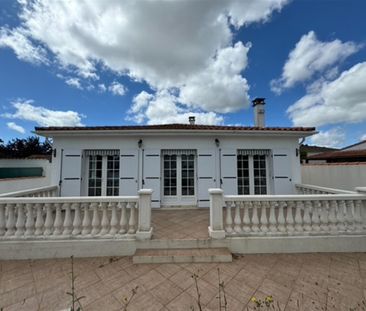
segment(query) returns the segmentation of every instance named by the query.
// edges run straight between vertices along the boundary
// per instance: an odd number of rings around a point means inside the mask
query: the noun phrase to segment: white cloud
[[[290,0],[226,0],[194,1],[190,0],[170,1],[161,0],[149,1],[90,1],[82,0],[76,1],[31,0],[22,2],[22,11],[20,15],[21,24],[12,30],[3,27],[3,32],[23,29],[30,42],[36,42],[47,48],[62,68],[74,71],[84,78],[98,79],[98,69],[102,68],[141,82],[145,81],[156,92],[173,89],[181,93],[180,100],[184,100],[183,104],[206,111],[228,112],[246,107],[248,103],[248,83],[241,75],[246,66],[248,46],[233,42],[233,26],[237,29],[250,23],[268,21],[272,13],[280,10]],[[204,85],[207,90],[199,89],[196,84]]]
[[[146,122],[150,124],[185,123],[188,123],[189,116],[196,116],[196,124],[219,124],[223,123],[223,117],[213,112],[209,112],[191,111],[179,104],[178,99],[175,95],[165,90],[157,92],[156,94],[150,94],[144,91],[135,96],[133,100],[133,104],[129,112],[128,120],[133,120],[138,123]]]
[[[98,83],[98,88],[99,92],[100,92],[104,93],[107,89],[107,88],[104,83],[100,83],[99,85]]]
[[[359,50],[360,46],[352,42],[343,42],[337,39],[327,42],[323,42],[318,40],[314,31],[311,31],[307,34],[303,35],[295,47],[290,53],[288,58],[283,68],[282,76],[279,79],[271,81],[271,87],[274,92],[281,93],[285,88],[289,88],[300,82],[306,81],[313,77],[317,73],[321,73],[325,71],[325,74],[328,78],[337,75],[337,68],[330,68],[333,66],[340,63],[346,58]]]
[[[111,84],[108,88],[109,91],[114,95],[123,96],[127,92],[127,88],[123,85],[122,84],[115,81],[111,83]]]
[[[312,145],[315,145],[329,147],[341,147],[345,142],[346,136],[344,132],[341,128],[336,127],[331,129],[327,131],[320,131],[319,133],[314,135],[309,138]]]
[[[365,134],[361,136],[360,140],[362,141],[366,140],[366,134]]]
[[[12,49],[19,59],[35,64],[48,64],[47,53],[45,49],[40,46],[35,46],[29,38],[26,31],[22,27],[11,30],[7,28],[0,28],[0,47],[7,47]]]
[[[65,80],[66,84],[67,84],[78,89],[82,90],[83,88],[80,82],[80,79],[78,78],[69,78]]]
[[[250,48],[250,44],[244,46],[241,42],[237,42],[234,47],[228,47],[220,50],[215,58],[211,60],[206,69],[190,78],[180,89],[180,101],[196,108],[201,108],[207,111],[212,111],[224,113],[235,111],[241,108],[249,106],[249,99],[247,94],[249,87],[246,79],[240,75],[241,71],[245,69],[247,65],[247,54]]]
[[[319,126],[328,124],[351,123],[366,122],[366,89],[365,85],[366,77],[366,62],[362,62],[345,71],[335,81],[323,81],[315,88],[308,90],[308,93],[294,104],[289,107],[287,111],[295,126]]]
[[[32,121],[37,123],[37,125],[44,126],[83,126],[81,120],[84,116],[74,111],[62,111],[52,110],[39,106],[31,105],[35,102],[31,100],[18,100],[11,103],[15,109],[15,113],[8,113],[2,114],[2,117],[13,119]]]
[[[7,122],[7,126],[8,128],[20,133],[23,134],[25,133],[25,129],[22,126],[18,125],[14,122]]]

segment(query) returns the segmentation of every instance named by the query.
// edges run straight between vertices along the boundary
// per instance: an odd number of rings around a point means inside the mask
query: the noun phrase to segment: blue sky
[[[316,126],[320,133],[307,142],[314,144],[333,146],[343,146],[366,138],[366,18],[366,2],[362,0],[289,0],[167,1],[60,1],[44,0],[15,2],[2,0],[0,4],[0,138],[5,141],[17,137],[28,137],[35,126],[64,125],[102,125],[180,123],[188,121],[188,115],[195,114],[199,123],[246,125],[253,125],[253,112],[249,102],[256,97],[266,97],[266,125],[271,126]]]

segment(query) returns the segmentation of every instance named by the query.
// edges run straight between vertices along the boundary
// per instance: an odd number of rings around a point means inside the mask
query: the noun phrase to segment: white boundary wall
[[[46,159],[0,159],[0,167],[43,167],[43,177],[24,177],[18,178],[0,179],[0,194],[17,191],[30,189],[42,187],[50,185],[51,175],[51,163]]]
[[[353,190],[357,187],[366,187],[366,162],[364,163],[341,163],[314,164],[310,164],[302,165],[301,169],[302,173],[302,183],[305,184],[315,185],[325,187],[341,189],[348,190]]]

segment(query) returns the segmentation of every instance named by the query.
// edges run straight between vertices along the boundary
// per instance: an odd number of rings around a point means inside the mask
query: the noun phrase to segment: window
[[[249,195],[253,194],[258,195],[264,195],[268,193],[267,186],[268,181],[267,174],[268,173],[267,166],[267,158],[268,158],[266,154],[245,154],[245,152],[239,153],[237,156],[237,175],[238,195]]]
[[[173,201],[182,199],[186,202],[193,199],[195,195],[195,150],[162,150],[163,172],[163,195],[169,199],[164,201],[172,203]]]
[[[103,151],[98,151],[102,154],[98,154],[97,150],[86,151],[86,153],[88,166],[87,171],[87,192],[88,196],[119,196],[119,170],[120,172],[119,154],[114,154],[108,150],[110,152],[105,151],[103,156]]]

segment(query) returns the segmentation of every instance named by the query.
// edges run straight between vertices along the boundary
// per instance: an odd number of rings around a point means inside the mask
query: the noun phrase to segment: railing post
[[[210,201],[210,225],[208,229],[210,237],[214,239],[225,239],[225,233],[223,225],[223,215],[224,197],[222,189],[209,189]]]
[[[139,240],[144,240],[151,239],[152,235],[153,229],[151,225],[151,198],[153,191],[154,190],[148,189],[142,189],[138,191],[139,198],[138,201],[138,228],[136,234],[136,238]]]

